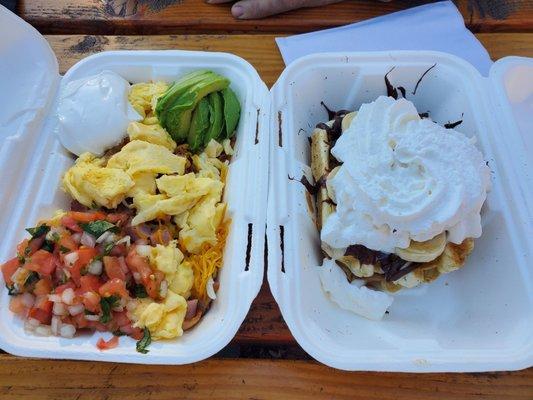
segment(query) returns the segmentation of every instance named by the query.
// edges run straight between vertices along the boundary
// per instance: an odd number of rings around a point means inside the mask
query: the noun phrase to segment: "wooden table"
[[[239,31],[248,33],[281,32],[303,32],[343,25],[430,2],[432,0],[394,0],[389,3],[378,3],[374,0],[352,0],[319,8],[298,10],[278,16],[258,21],[236,21],[231,17],[228,4],[215,6],[205,4],[203,0],[40,0],[20,0],[18,10],[19,14],[44,33],[138,34],[185,33],[223,33]],[[476,32],[490,32],[533,31],[533,0],[455,0],[469,28]]]
[[[334,370],[309,360],[301,350],[288,352],[296,359],[216,358],[193,365],[176,367],[129,365],[88,362],[35,360],[15,357],[5,354],[0,354],[0,400],[34,398],[53,399],[57,398],[74,399],[235,399],[239,398],[258,399],[344,399],[458,399],[533,400],[533,369],[515,372],[472,374],[418,374],[378,373],[350,373]],[[131,36],[52,35],[47,37],[59,60],[61,73],[80,59],[98,51],[116,49],[183,49],[231,51],[245,58],[254,65],[268,85],[272,85],[284,67],[274,42],[274,35],[247,35]],[[265,283],[227,354],[247,353],[258,355],[250,348],[261,346],[297,347]],[[477,34],[494,59],[511,54],[533,56],[533,33]],[[271,355],[280,355],[278,347]]]

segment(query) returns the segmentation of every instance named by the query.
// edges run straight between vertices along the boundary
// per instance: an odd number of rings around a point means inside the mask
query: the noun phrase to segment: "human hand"
[[[341,0],[239,0],[232,7],[231,12],[234,17],[240,19],[258,19],[296,9],[321,6],[340,2]],[[227,3],[235,0],[205,0],[208,4],[215,4]],[[388,2],[392,0],[378,0],[384,2]]]

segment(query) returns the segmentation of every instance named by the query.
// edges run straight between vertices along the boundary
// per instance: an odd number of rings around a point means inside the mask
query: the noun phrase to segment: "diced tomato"
[[[40,279],[35,285],[33,292],[36,296],[41,296],[50,294],[52,290],[52,282],[50,278],[46,277],[47,278]]]
[[[62,248],[67,249],[70,251],[74,251],[78,249],[78,244],[73,240],[71,235],[65,232],[65,233],[61,234],[58,244],[60,246],[60,250]]]
[[[37,320],[42,324],[50,325],[51,320],[53,303],[48,300],[47,296],[39,296],[36,300],[34,305],[29,311],[28,316]]]
[[[123,333],[137,340],[139,340],[143,337],[144,333],[142,329],[138,328],[134,328],[131,324],[132,323],[125,325],[121,326],[119,330]]]
[[[75,219],[67,215],[66,215],[61,218],[61,225],[70,230],[74,232],[81,232],[83,231],[81,227],[80,227]]]
[[[124,272],[123,272],[118,258],[114,257],[104,256],[103,260],[105,271],[109,279],[113,279],[116,278],[125,281],[126,277]]]
[[[19,267],[19,261],[17,257],[16,257],[12,259],[11,259],[2,265],[1,268],[4,280],[6,284],[11,285],[13,284],[12,277],[15,272]]]
[[[100,302],[100,295],[95,292],[91,291],[88,291],[82,295],[82,302],[85,308],[89,311],[96,314],[100,313],[101,309]]]
[[[85,328],[89,326],[88,322],[90,322],[85,319],[85,315],[83,312],[72,317],[72,319],[74,324],[77,329],[81,329]]]
[[[98,276],[87,274],[89,275],[81,276],[80,279],[80,284],[81,292],[83,293],[91,291],[97,292],[100,287],[102,284]]]
[[[86,267],[93,259],[98,253],[95,248],[86,247],[82,247],[77,250],[78,258],[70,270],[71,276],[74,281],[78,286],[80,282],[81,272],[82,268]]]
[[[136,272],[140,274],[142,283],[145,288],[147,293],[151,298],[155,299],[159,298],[160,285],[165,275],[159,271],[152,271],[147,259],[137,254],[134,247],[129,252],[126,258],[126,263],[132,272]]]
[[[158,299],[160,296],[160,292],[161,282],[164,280],[165,276],[161,271],[154,271],[151,275],[146,278],[142,278],[142,282],[144,286],[149,297],[153,299]]]
[[[112,249],[110,253],[111,256],[117,257],[126,256],[128,251],[127,252],[127,248],[125,244],[122,243],[118,245],[115,245]]]
[[[28,248],[29,243],[29,239],[25,239],[17,245],[17,255],[24,257],[25,256],[26,248]]]
[[[126,222],[128,220],[129,216],[127,213],[111,213],[107,215],[106,220],[111,223],[116,224],[120,223],[122,224]]]
[[[67,213],[67,217],[68,216],[78,222],[84,223],[99,220],[104,220],[106,219],[106,215],[102,212],[98,211],[90,212],[83,212],[71,211]]]
[[[101,332],[105,332],[109,330],[108,329],[107,326],[98,321],[87,321],[87,323],[88,327]]]
[[[57,294],[61,294],[68,288],[75,289],[76,287],[76,285],[72,282],[70,281],[62,285],[58,286],[54,289],[54,293]]]
[[[26,269],[37,272],[42,275],[46,276],[50,276],[54,271],[56,267],[56,258],[53,254],[48,252],[44,250],[38,250],[28,259],[24,265]]]
[[[128,292],[126,288],[125,282],[117,278],[113,278],[107,282],[102,285],[99,289],[99,294],[103,297],[108,297],[115,294],[119,295],[121,297],[127,297],[129,296]]]
[[[113,312],[113,319],[119,327],[130,324],[130,321],[128,317],[127,318],[127,314],[124,310],[123,312]]]
[[[24,304],[22,296],[16,296],[12,298],[11,299],[9,306],[10,311],[11,311],[16,314],[20,315],[25,316],[27,309],[25,305]]]
[[[102,338],[98,340],[96,345],[98,349],[102,351],[115,348],[118,346],[119,341],[119,337],[117,336],[113,336],[110,340],[106,341]]]

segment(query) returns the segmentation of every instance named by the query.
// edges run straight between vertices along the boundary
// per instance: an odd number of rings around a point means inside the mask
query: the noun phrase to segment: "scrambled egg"
[[[63,178],[63,188],[74,198],[82,204],[88,207],[92,207],[93,203],[109,208],[114,208],[124,199],[127,192],[134,186],[134,182],[130,176],[120,168],[104,167],[104,160],[97,158],[89,153],[84,153],[76,160],[75,165],[66,172]]]
[[[193,271],[189,263],[183,261],[184,256],[176,246],[176,241],[172,241],[166,246],[158,245],[152,248],[149,256],[151,265],[165,274],[165,278],[168,284],[168,289],[164,301],[160,303],[154,301],[150,299],[140,299],[137,306],[132,314],[135,321],[135,326],[149,329],[153,339],[167,339],[177,337],[183,335],[182,325],[186,314],[187,306],[186,299],[190,296],[190,292],[194,281]]]
[[[155,180],[156,178],[156,174],[149,172],[144,172],[136,174],[132,177],[134,185],[127,193],[126,197],[134,197],[140,194],[155,194],[156,190],[156,184]]]
[[[139,140],[163,146],[169,150],[173,152],[177,146],[174,141],[168,133],[161,125],[157,124],[148,125],[138,122],[132,122],[128,125],[127,132],[131,141]]]
[[[187,162],[186,158],[174,154],[169,150],[163,146],[139,140],[133,140],[124,146],[121,151],[113,155],[109,160],[107,166],[114,168],[119,168],[132,175],[142,172],[148,172],[164,174],[172,174],[174,173],[183,174]]]
[[[128,98],[133,107],[141,116],[145,117],[144,123],[148,123],[147,119],[155,118],[156,123],[157,119],[153,113],[158,99],[170,86],[164,82],[158,81],[160,82],[146,83],[140,83],[132,85]]]

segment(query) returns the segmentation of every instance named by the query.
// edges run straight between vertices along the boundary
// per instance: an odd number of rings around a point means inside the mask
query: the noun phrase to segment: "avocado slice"
[[[188,135],[191,122],[190,122],[192,111],[202,99],[208,94],[228,87],[229,83],[228,79],[212,72],[209,72],[189,79],[182,90],[175,91],[172,95],[173,101],[171,104],[167,103],[161,103],[165,105],[160,114],[160,119],[161,125],[167,129],[175,141],[181,143],[185,141]],[[157,106],[161,105],[159,100]],[[191,82],[195,82],[194,84],[190,85]]]
[[[220,135],[222,131],[224,125],[223,102],[222,96],[219,91],[208,94],[207,99],[209,103],[210,110],[210,114],[209,119],[210,125],[205,137],[204,144],[207,145],[211,139],[217,139]]]
[[[240,104],[235,93],[228,87],[221,91],[223,99],[224,116],[225,124],[225,138],[229,138],[232,137],[238,124],[240,116]]]
[[[163,112],[171,106],[177,98],[181,96],[187,89],[199,82],[208,76],[214,74],[212,71],[200,70],[189,73],[178,80],[174,82],[164,94],[158,98],[155,111],[160,122],[163,123],[164,117]]]
[[[191,122],[187,140],[189,148],[192,152],[197,152],[203,148],[205,136],[210,126],[210,122],[209,118],[210,110],[209,101],[204,97],[199,102],[192,114]]]

